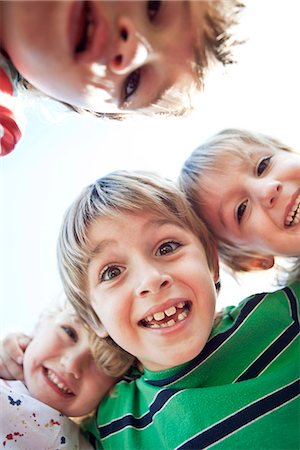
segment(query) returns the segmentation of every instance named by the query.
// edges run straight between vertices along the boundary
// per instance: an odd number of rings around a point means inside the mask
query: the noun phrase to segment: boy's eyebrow
[[[167,218],[169,219],[165,219],[155,218],[148,222],[150,226],[151,225],[159,226],[168,225],[172,225],[182,228],[184,227],[178,222],[174,219],[174,220]]]
[[[93,258],[103,252],[106,247],[115,242],[117,242],[113,239],[107,239],[100,242],[90,251],[90,255],[88,259],[88,264],[90,263]]]

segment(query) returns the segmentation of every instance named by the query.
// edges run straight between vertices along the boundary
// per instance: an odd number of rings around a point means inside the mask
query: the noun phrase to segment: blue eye
[[[100,277],[100,281],[109,281],[119,276],[122,272],[122,270],[117,266],[109,266],[101,273]]]
[[[70,338],[75,342],[77,342],[78,338],[78,335],[76,331],[71,327],[67,325],[62,325],[61,327]]]
[[[246,210],[248,201],[245,201],[239,205],[237,211],[236,215],[238,223],[241,223],[243,217]]]
[[[264,158],[258,163],[257,170],[257,174],[258,176],[262,175],[265,170],[266,170],[270,163],[272,156]]]
[[[138,88],[140,83],[141,71],[142,70],[138,69],[134,71],[126,78],[126,79],[124,83],[124,89],[123,87],[124,92],[123,97],[124,97],[124,101],[128,100],[136,91]]]
[[[180,243],[175,241],[169,241],[160,245],[156,253],[156,255],[160,256],[172,253],[179,247],[183,244]]]
[[[162,1],[159,1],[151,0],[147,2],[147,12],[150,22],[154,21],[161,7]]]

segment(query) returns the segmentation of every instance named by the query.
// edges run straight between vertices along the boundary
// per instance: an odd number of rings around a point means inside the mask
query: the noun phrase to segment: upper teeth
[[[154,328],[159,328],[170,327],[183,320],[189,313],[188,305],[184,302],[179,302],[176,306],[172,306],[163,311],[160,311],[148,316],[142,321],[147,327]],[[163,321],[167,318],[173,316],[173,318],[168,321]],[[178,311],[178,309],[184,309],[178,313],[177,318],[175,315]],[[157,323],[161,321],[164,322]]]
[[[48,369],[47,374],[48,378],[61,390],[66,393],[71,394],[72,394],[72,392],[69,388],[65,386],[51,369]]]
[[[286,226],[290,226],[298,224],[300,220],[300,194],[299,194],[294,203],[286,218],[285,223]]]

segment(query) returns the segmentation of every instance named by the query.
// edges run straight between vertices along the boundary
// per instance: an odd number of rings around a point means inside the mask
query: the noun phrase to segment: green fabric
[[[299,354],[299,309],[300,283],[296,282],[290,286],[272,293],[260,294],[249,297],[237,307],[227,308],[223,320],[213,329],[210,339],[200,354],[193,360],[179,367],[155,373],[146,370],[143,376],[133,381],[121,381],[101,403],[96,416],[83,424],[86,434],[97,441],[97,448],[119,450],[156,449],[196,449],[205,448],[228,449],[300,449]]]

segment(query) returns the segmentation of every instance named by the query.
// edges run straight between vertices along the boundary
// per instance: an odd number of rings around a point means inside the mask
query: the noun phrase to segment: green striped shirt
[[[202,449],[206,448],[227,449],[300,449],[300,413],[299,390],[300,367],[299,358],[299,309],[300,283],[297,282],[276,292],[257,294],[246,299],[237,307],[228,307],[221,322],[213,329],[210,339],[200,354],[189,362],[175,368],[159,372],[147,371],[135,380],[119,382],[113,390],[101,403],[95,416],[83,424],[86,434],[98,449],[128,450],[145,449],[153,450],[164,449]]]

